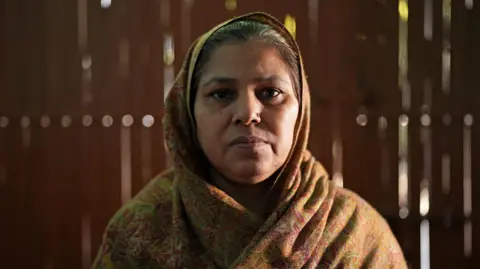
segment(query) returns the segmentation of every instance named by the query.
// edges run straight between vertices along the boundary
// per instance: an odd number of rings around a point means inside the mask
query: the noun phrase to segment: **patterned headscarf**
[[[289,45],[297,54],[301,55],[297,44],[289,32],[278,20],[264,13],[254,13],[232,19],[215,27],[197,39],[190,49],[182,69],[175,82],[173,87],[166,100],[166,111],[164,119],[164,132],[168,150],[172,157],[175,168],[181,171],[187,170],[202,177],[206,177],[208,173],[205,170],[206,164],[195,137],[195,122],[192,109],[192,82],[202,48],[210,36],[222,27],[236,21],[243,20],[251,20],[266,24],[270,26],[283,36]],[[305,79],[301,58],[299,58],[298,65],[300,85],[299,94],[299,103],[301,108],[297,120],[293,144],[288,158],[281,170],[271,192],[270,207],[275,207],[281,196],[287,195],[288,191],[295,192],[294,186],[299,184],[300,178],[295,176],[306,152],[310,125],[310,97],[308,85]],[[326,172],[322,168],[322,172],[326,177]]]

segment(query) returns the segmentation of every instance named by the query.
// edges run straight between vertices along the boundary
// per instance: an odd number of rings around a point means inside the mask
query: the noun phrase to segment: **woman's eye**
[[[262,90],[261,94],[261,98],[264,99],[272,99],[280,95],[282,93],[278,90],[273,88],[269,88]]]
[[[232,97],[233,95],[232,91],[228,90],[217,90],[213,92],[209,95],[216,99],[221,100],[227,99]]]

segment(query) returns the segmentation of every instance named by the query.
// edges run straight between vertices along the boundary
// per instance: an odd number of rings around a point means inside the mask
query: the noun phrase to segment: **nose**
[[[240,94],[235,102],[233,114],[233,122],[238,125],[243,125],[247,126],[251,124],[257,124],[261,122],[261,118],[260,116],[262,107],[262,103],[258,99],[254,92],[245,91]]]

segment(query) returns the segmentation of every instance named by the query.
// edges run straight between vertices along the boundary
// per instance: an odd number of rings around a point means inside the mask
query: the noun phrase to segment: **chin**
[[[238,162],[232,170],[232,171],[235,176],[230,177],[232,181],[238,184],[245,185],[251,185],[260,183],[264,181],[270,177],[274,173],[270,171],[271,169],[264,164],[260,164],[257,162]]]

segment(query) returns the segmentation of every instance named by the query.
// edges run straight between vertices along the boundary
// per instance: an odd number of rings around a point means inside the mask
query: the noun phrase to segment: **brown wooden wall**
[[[0,268],[88,268],[96,254],[106,223],[121,204],[139,191],[151,177],[166,167],[161,121],[164,95],[179,68],[190,43],[203,32],[218,23],[233,16],[257,10],[269,12],[283,21],[288,14],[294,19],[297,39],[303,52],[312,93],[312,127],[310,148],[337,180],[364,197],[386,217],[402,246],[412,268],[475,268],[480,265],[480,214],[472,214],[480,204],[480,75],[480,1],[476,0],[234,0],[75,0],[2,0],[0,4],[1,43],[0,70]]]

